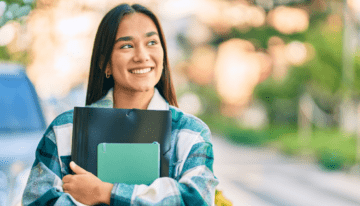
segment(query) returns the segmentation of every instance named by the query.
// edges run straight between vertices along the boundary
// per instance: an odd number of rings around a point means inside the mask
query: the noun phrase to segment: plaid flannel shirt
[[[149,110],[170,110],[172,114],[171,150],[167,153],[169,161],[169,177],[164,177],[156,179],[151,185],[131,185],[120,183],[115,183],[111,192],[111,196],[110,205],[214,205],[215,191],[218,181],[213,172],[213,154],[210,131],[206,124],[194,116],[185,113],[175,107],[169,105],[156,89],[148,107]],[[69,164],[71,160],[71,145],[73,121],[73,109],[60,115],[50,124],[43,137],[40,141],[36,151],[36,159],[33,165],[23,196],[23,205],[84,205],[77,201],[69,194],[63,192],[62,185],[62,178],[70,172]],[[91,105],[91,107],[113,107],[113,92],[111,89],[104,98]]]

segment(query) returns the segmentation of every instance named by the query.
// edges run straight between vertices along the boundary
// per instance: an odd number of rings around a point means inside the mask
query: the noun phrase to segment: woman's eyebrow
[[[133,40],[133,37],[131,36],[126,36],[118,38],[115,42],[116,43],[120,41],[129,41]]]
[[[133,37],[131,36],[123,36],[125,37],[120,37],[114,42],[116,43],[120,41],[129,41],[133,40]],[[149,32],[145,34],[145,37],[149,37],[154,35],[158,35],[159,36],[157,32],[153,31],[151,32]]]
[[[154,35],[158,35],[159,36],[157,32],[153,31],[151,32],[146,33],[146,35],[144,36],[149,37]]]

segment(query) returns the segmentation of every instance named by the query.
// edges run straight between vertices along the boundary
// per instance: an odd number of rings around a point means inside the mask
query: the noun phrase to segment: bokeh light
[[[10,43],[14,39],[16,35],[17,27],[18,23],[14,22],[8,22],[8,23],[0,28],[0,46],[4,46]]]
[[[191,27],[186,31],[186,35],[189,41],[189,43],[193,45],[194,46],[202,45],[205,44],[210,41],[213,36],[213,35],[210,29],[203,23],[197,20],[189,26]]]
[[[298,41],[293,41],[286,45],[285,52],[286,58],[289,62],[290,63],[294,65],[299,65],[303,64],[306,60],[307,55],[307,51],[306,47],[302,42]]]
[[[300,8],[295,8],[283,6],[279,6],[269,12],[268,16],[268,20],[269,24],[279,31],[285,34],[291,34],[306,31],[309,25],[309,14],[304,10]]]
[[[197,94],[189,92],[183,94],[182,95],[179,99],[179,108],[186,112],[187,113],[195,115],[200,115],[203,111],[203,107],[201,102],[200,99]]]
[[[276,36],[271,36],[273,37],[269,38],[268,45],[268,51],[271,56],[273,60],[273,70],[272,75],[275,80],[282,80],[286,77],[289,65],[288,61],[286,59],[285,48],[285,43],[281,38]]]
[[[359,13],[360,11],[360,1],[358,0],[348,0],[346,1],[350,9],[354,11],[354,13]]]
[[[0,1],[0,17],[4,14],[6,7],[6,2],[2,1]]]
[[[216,55],[216,51],[212,48],[209,46],[205,46],[201,47],[198,47],[194,50],[190,61],[190,65],[187,68],[187,73],[189,78],[200,85],[204,85],[209,84],[211,83],[213,79],[214,67]]]
[[[232,39],[222,43],[219,47],[215,67],[216,88],[225,103],[236,105],[241,105],[245,104],[249,101],[254,88],[260,79],[261,67],[255,52],[254,51],[254,47],[251,42],[239,39]]]

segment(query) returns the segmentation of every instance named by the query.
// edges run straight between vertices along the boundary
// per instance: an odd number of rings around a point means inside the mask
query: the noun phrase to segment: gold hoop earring
[[[106,78],[109,79],[110,77],[110,76],[107,72],[106,74]]]

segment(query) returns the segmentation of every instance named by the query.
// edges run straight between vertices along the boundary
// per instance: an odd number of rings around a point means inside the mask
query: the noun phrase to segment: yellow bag
[[[232,202],[227,199],[223,196],[222,191],[216,190],[215,195],[215,205],[218,206],[231,206],[233,205]]]

